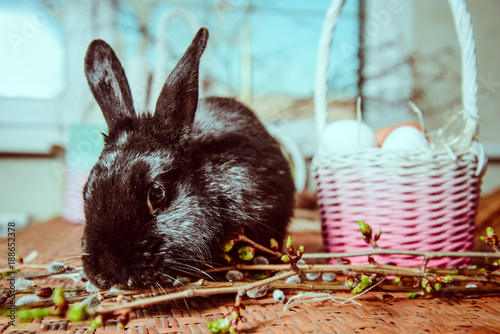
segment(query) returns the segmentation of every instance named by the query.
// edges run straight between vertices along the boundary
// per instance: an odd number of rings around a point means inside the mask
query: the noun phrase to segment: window
[[[2,44],[4,45],[0,54],[0,97],[5,98],[18,98],[50,100],[59,98],[63,94],[65,83],[65,53],[64,38],[61,25],[47,10],[34,0],[7,1],[0,4],[0,34],[3,38]]]
[[[85,50],[85,45],[79,50],[79,44],[85,44],[88,39],[89,29],[89,1],[69,2],[50,0],[9,0],[0,2],[0,36],[3,46],[0,51],[0,152],[5,153],[40,154],[49,154],[54,147],[63,146],[66,138],[67,125],[79,115],[81,102],[79,98],[84,82],[82,67],[82,56]]]

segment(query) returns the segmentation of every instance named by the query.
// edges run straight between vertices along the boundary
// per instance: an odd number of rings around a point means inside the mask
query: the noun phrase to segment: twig
[[[243,234],[239,234],[238,236],[238,240],[241,241],[245,242],[249,244],[255,248],[261,251],[265,252],[274,256],[281,257],[282,255],[283,254],[279,251],[275,251],[271,249],[261,245],[255,242],[247,237]]]
[[[18,264],[16,262],[16,269],[14,270],[8,267],[2,268],[0,268],[0,272],[11,272],[15,271],[16,272],[20,271],[22,269],[27,269],[25,268],[34,269],[45,269],[46,271],[47,265],[36,265]]]
[[[290,270],[286,272],[263,280],[250,283],[227,283],[207,282],[208,286],[200,286],[188,285],[185,290],[164,295],[137,300],[124,304],[107,307],[99,307],[94,312],[95,315],[110,315],[115,316],[123,313],[123,311],[131,311],[174,300],[194,297],[227,294],[236,294],[236,301],[235,305],[240,306],[243,295],[248,291],[261,286],[267,286],[271,289],[291,289],[315,291],[320,290],[343,291],[347,292],[352,290],[344,284],[339,282],[315,282],[295,284],[290,284],[279,282],[291,276],[299,274],[297,271]],[[459,286],[457,287],[445,287],[439,292],[446,293],[479,294],[496,293],[500,292],[500,287],[494,287],[468,288]],[[398,286],[389,284],[377,286],[374,290],[388,292],[416,292],[421,291],[424,289],[412,287]],[[488,282],[484,277],[478,277],[472,280],[471,277],[463,276],[453,276],[454,280],[459,281],[465,281]],[[299,265],[298,266],[300,273],[317,272],[320,268],[309,269]],[[416,272],[417,276],[421,277],[429,275],[424,273]],[[411,276],[416,273],[405,272],[400,274]],[[231,286],[219,286],[222,284],[231,284]],[[500,280],[495,283],[500,284]]]
[[[426,277],[434,274],[423,272],[416,268],[409,268],[392,266],[376,265],[339,265],[317,264],[307,264],[305,265],[297,265],[297,266],[301,273],[333,273],[342,274],[347,270],[351,270],[359,273],[383,275],[406,277]],[[496,284],[500,284],[500,280],[481,276],[474,277],[463,275],[453,274],[451,272],[443,274],[435,273],[438,275],[452,275],[453,279],[457,281],[484,282],[488,282]],[[246,270],[262,270],[279,271],[288,269],[290,267],[286,265],[240,265],[237,269]],[[223,268],[215,268],[223,271],[234,267],[227,267]],[[479,275],[485,275],[481,271]]]
[[[500,258],[500,253],[492,252],[453,252],[431,251],[402,250],[378,248],[378,249],[356,252],[334,253],[305,253],[302,258],[305,259],[317,259],[340,258],[356,257],[360,256],[375,255],[403,255],[422,256],[429,259],[446,257],[455,258],[483,258],[487,257],[494,258]]]
[[[294,284],[289,284],[280,282],[269,284],[269,289],[288,289],[293,290],[316,291],[330,291],[349,292],[352,290],[342,282],[313,282]],[[460,286],[455,286],[453,287],[443,287],[440,292],[449,293],[460,293],[466,295],[485,294],[500,293],[500,287],[492,286],[479,287],[475,288]],[[376,287],[374,291],[399,293],[403,293],[425,291],[421,287],[401,286],[390,284],[384,284]]]
[[[425,256],[420,267],[420,270],[423,274],[424,273],[427,271],[427,265],[430,259],[429,257]]]
[[[21,307],[28,309],[37,308],[42,308],[51,307],[55,305],[53,299],[45,299],[47,300],[43,300],[31,303],[25,304]],[[67,297],[66,301],[70,304],[76,303],[80,302],[84,300],[89,296],[87,295],[83,296],[79,296]]]
[[[119,305],[108,307],[102,307],[95,310],[95,315],[115,315],[120,314],[125,310],[130,310],[140,309],[157,304],[173,300],[187,298],[220,294],[237,294],[241,296],[248,291],[258,287],[264,286],[300,273],[311,273],[332,272],[342,273],[346,270],[350,269],[359,272],[383,275],[392,275],[404,277],[429,277],[430,274],[421,272],[414,269],[393,267],[390,271],[385,268],[379,268],[375,266],[328,265],[297,265],[297,270],[290,270],[281,274],[262,280],[251,283],[243,284],[233,284],[232,286],[201,288],[194,289],[190,287],[183,291],[168,294],[130,302],[124,305]],[[472,282],[491,283],[500,284],[500,280],[494,279],[488,279],[483,276],[477,277],[471,277],[460,275],[454,275],[452,280],[459,281]],[[254,265],[250,266],[244,266],[245,270],[251,269],[256,270],[285,270],[290,267],[287,265]],[[400,291],[396,286],[393,291]],[[279,286],[284,287],[275,283],[274,287]],[[331,288],[336,285],[330,285]],[[315,284],[308,284],[310,286]]]
[[[458,269],[450,268],[428,267],[426,272],[429,273],[433,274],[448,275],[455,275],[459,274],[467,276],[477,276],[484,275],[484,270],[478,269],[472,269],[460,268]],[[491,273],[491,276],[500,276],[500,271],[496,271]]]
[[[152,297],[136,300],[128,303],[106,307],[99,307],[94,312],[95,315],[107,315],[116,316],[123,313],[123,311],[131,311],[174,300],[194,297],[227,294],[236,294],[236,301],[241,300],[244,294],[248,291],[261,286],[268,286],[269,289],[285,289],[315,291],[322,290],[339,291],[348,292],[352,289],[340,282],[312,282],[296,284],[288,284],[281,281],[287,278],[299,274],[295,271],[291,270],[284,273],[271,277],[267,279],[250,283],[230,283],[206,282],[207,286],[203,286],[187,285],[185,290],[164,295]],[[462,286],[445,287],[439,292],[446,293],[460,293],[466,295],[500,293],[500,287],[493,287],[469,288]],[[424,290],[421,288],[386,284],[378,286],[373,290],[387,292],[418,292]],[[472,281],[470,277],[454,276],[454,280],[459,281],[467,281],[488,282],[484,277],[479,277]],[[68,300],[75,303],[77,298]],[[308,272],[306,268],[300,271]],[[78,297],[78,299],[83,299],[86,297]],[[229,284],[232,286],[220,286]],[[418,273],[420,276],[424,273]]]
[[[292,284],[281,281],[277,281],[272,283],[267,284],[268,290],[279,289],[299,290],[312,291],[325,291],[323,290],[335,291],[350,292],[352,289],[343,282],[339,281],[330,282],[314,281]],[[442,291],[446,291],[450,290],[472,294],[482,293],[477,290],[484,290],[484,293],[493,293],[500,292],[500,287],[492,286],[486,286],[478,288],[468,288],[464,286],[455,286],[451,288],[445,287],[444,286]],[[422,291],[423,289],[419,287],[392,285],[394,284],[390,283],[377,286],[376,291],[393,292],[413,292]],[[249,283],[239,282],[234,283],[224,282],[207,282],[205,286],[196,288],[203,289],[208,289],[246,286]],[[187,285],[185,289],[191,289],[191,285]]]
[[[290,270],[290,271],[259,281],[241,286],[194,289],[189,288],[189,289],[182,291],[140,300],[136,300],[126,304],[98,308],[94,311],[96,315],[107,315],[111,314],[115,315],[120,313],[124,310],[130,310],[140,309],[157,304],[173,300],[203,296],[207,296],[219,294],[229,294],[245,292],[257,287],[263,286],[276,281],[284,279],[297,274],[297,272]]]

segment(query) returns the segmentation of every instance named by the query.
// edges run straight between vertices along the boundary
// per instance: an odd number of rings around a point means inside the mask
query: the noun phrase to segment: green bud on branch
[[[53,300],[54,304],[58,307],[60,307],[66,304],[66,302],[62,288],[56,288],[53,293]]]
[[[53,296],[52,296],[54,304],[57,308],[57,314],[61,316],[65,315],[68,309],[68,304],[64,295],[64,292],[62,288],[56,288],[53,292]]]
[[[271,238],[270,241],[270,248],[275,251],[279,250],[279,243],[275,240],[277,239]]]
[[[347,286],[351,288],[354,286],[355,281],[353,276],[348,276],[346,282]]]
[[[486,231],[486,237],[482,236],[479,238],[482,240],[492,248],[495,252],[499,252],[500,250],[500,244],[499,239],[495,232],[493,228],[487,226]]]
[[[281,260],[283,263],[287,264],[291,262],[291,260],[290,256],[285,254],[286,255],[282,255]]]
[[[234,261],[233,260],[229,255],[224,253],[223,255],[222,253],[222,258],[228,263],[230,264]]]
[[[238,249],[238,255],[240,259],[245,261],[249,261],[253,259],[255,254],[255,248],[251,246],[244,246]]]
[[[412,299],[416,298],[418,294],[413,292],[409,292],[411,293],[408,293],[407,297],[408,299]]]
[[[299,260],[302,256],[304,252],[304,246],[300,246],[297,251],[297,260]]]
[[[78,303],[79,304],[75,304],[71,305],[67,313],[66,312],[66,316],[70,321],[75,322],[88,320],[90,318],[90,314],[86,306]]]
[[[230,324],[230,320],[226,318],[221,318],[223,319],[218,319],[214,321],[210,322],[207,323],[208,329],[213,333],[227,333],[229,330]]]
[[[452,283],[454,280],[452,276],[448,275],[444,276],[445,275],[440,275],[436,277],[437,282],[444,283]]]
[[[293,244],[291,236],[288,236],[286,244],[288,253],[291,254],[295,253],[294,252]]]
[[[371,237],[372,231],[371,227],[363,221],[359,220],[357,222],[359,226],[361,232],[364,236],[368,236]]]
[[[493,228],[491,227],[487,227],[486,232],[488,238],[493,238],[497,237],[495,232]]]
[[[372,279],[366,275],[362,274],[360,278],[360,282],[355,288],[351,290],[351,294],[354,295],[361,293],[363,291],[373,283]]]
[[[93,319],[89,319],[90,329],[96,329],[102,327],[104,324],[103,316],[102,315],[98,315]]]
[[[32,319],[38,318],[36,319],[41,319],[45,317],[57,315],[55,313],[50,311],[47,309],[36,308],[34,309],[25,309],[17,310],[16,315],[17,318],[22,322],[30,322],[34,320]]]
[[[237,241],[236,239],[232,239],[230,240],[222,245],[221,244],[221,248],[224,253],[228,253],[233,248]]]

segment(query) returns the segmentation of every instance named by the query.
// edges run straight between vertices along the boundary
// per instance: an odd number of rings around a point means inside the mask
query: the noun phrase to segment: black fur
[[[246,235],[266,245],[271,237],[282,240],[286,226],[292,214],[294,186],[288,163],[281,153],[279,144],[268,133],[250,109],[232,99],[210,98],[198,101],[198,73],[199,61],[208,37],[208,31],[202,28],[167,80],[157,102],[154,116],[147,114],[136,117],[126,78],[122,68],[114,53],[106,43],[98,40],[90,44],[85,60],[85,71],[92,93],[103,111],[109,130],[101,157],[92,170],[84,191],[84,205],[86,220],[83,238],[83,262],[85,274],[92,283],[101,288],[108,288],[116,284],[126,288],[149,286],[178,274],[197,273],[217,262],[221,243],[225,242],[230,233],[244,228]],[[154,214],[147,208],[148,192],[154,183],[162,185],[167,195],[165,205]]]

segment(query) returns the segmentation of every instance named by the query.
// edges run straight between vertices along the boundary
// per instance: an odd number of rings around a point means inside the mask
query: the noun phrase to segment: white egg
[[[392,131],[385,139],[382,145],[382,149],[386,150],[401,151],[405,150],[408,151],[419,151],[428,150],[430,146],[428,141],[424,133],[414,127],[410,126],[401,126]]]
[[[376,147],[376,139],[375,132],[367,125],[365,123],[350,119],[346,119],[333,122],[327,125],[322,135],[322,146],[329,152],[342,152],[356,150],[362,148]]]

